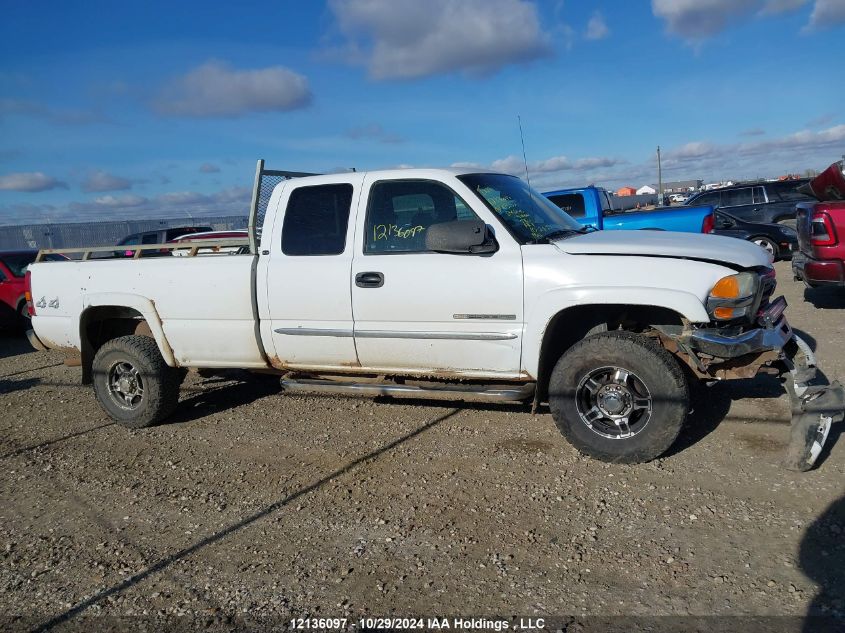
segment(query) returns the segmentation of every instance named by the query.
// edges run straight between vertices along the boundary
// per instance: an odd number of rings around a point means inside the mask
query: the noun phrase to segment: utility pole
[[[663,193],[662,176],[661,155],[660,146],[657,146],[657,155],[658,177],[658,206],[663,206]]]

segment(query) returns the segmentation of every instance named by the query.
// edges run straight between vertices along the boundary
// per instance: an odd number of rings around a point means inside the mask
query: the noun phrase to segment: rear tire
[[[770,253],[776,261],[779,257],[779,247],[770,239],[763,236],[750,237],[748,240]]]
[[[173,412],[178,402],[179,388],[183,375],[179,370],[167,366],[154,339],[150,337],[133,335],[112,339],[99,348],[93,360],[94,390],[99,404],[111,418],[125,427],[135,429],[148,427],[164,419]]]
[[[689,388],[680,364],[673,356],[649,338],[624,331],[614,331],[594,335],[579,342],[562,355],[551,374],[549,385],[549,404],[556,426],[571,444],[581,452],[602,461],[621,463],[638,463],[650,461],[664,453],[675,441],[686,419],[690,404]]]

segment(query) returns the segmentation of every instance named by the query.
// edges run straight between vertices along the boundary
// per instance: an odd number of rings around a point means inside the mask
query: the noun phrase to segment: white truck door
[[[518,244],[508,236],[499,240],[499,250],[493,254],[479,255],[444,254],[426,251],[425,232],[432,224],[460,219],[484,219],[487,209],[475,209],[447,185],[435,180],[409,179],[399,180],[366,181],[357,221],[361,238],[357,239],[352,268],[352,303],[355,322],[355,341],[359,360],[364,368],[424,374],[433,372],[462,376],[513,378],[520,376],[520,359],[523,328],[523,287],[521,254]]]
[[[259,265],[259,278],[266,280],[266,314],[262,314],[262,330],[264,341],[270,338],[274,349],[266,349],[274,366],[281,368],[343,369],[358,365],[353,336],[353,324],[349,281],[352,259],[355,225],[353,209],[357,206],[362,179],[362,175],[354,174],[336,175],[322,179],[310,178],[301,185],[295,178],[284,184],[275,209],[270,205],[267,214],[275,212],[271,235],[262,235],[261,250],[265,266]]]

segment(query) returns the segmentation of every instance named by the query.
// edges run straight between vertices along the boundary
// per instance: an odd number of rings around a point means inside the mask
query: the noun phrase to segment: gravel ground
[[[95,616],[198,617],[207,625],[245,617],[280,623],[293,616],[430,615],[766,615],[845,614],[845,447],[835,426],[819,468],[803,475],[779,467],[789,433],[789,405],[777,381],[765,378],[715,386],[670,454],[644,466],[607,465],[582,457],[559,436],[548,415],[532,416],[525,407],[278,395],[278,383],[269,377],[202,378],[192,373],[184,383],[180,407],[170,424],[133,432],[108,422],[89,388],[79,385],[79,369],[65,366],[59,353],[33,352],[21,338],[0,337],[0,593],[9,630],[72,624]],[[791,281],[788,262],[778,264],[780,291],[788,297],[791,324],[812,336],[821,365],[831,379],[845,380],[845,294],[813,292],[805,302],[801,285]]]

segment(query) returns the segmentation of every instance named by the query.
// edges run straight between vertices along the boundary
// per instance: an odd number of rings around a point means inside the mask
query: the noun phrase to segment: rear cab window
[[[347,230],[353,193],[353,185],[344,183],[300,187],[293,190],[289,197],[282,230],[281,245],[283,254],[287,256],[324,256],[339,255],[345,251]]]
[[[806,183],[806,180],[791,181],[772,183],[767,186],[767,192],[770,201],[795,202],[811,199],[809,196],[798,191],[798,187]]]
[[[549,196],[549,200],[573,218],[582,218],[586,215],[584,198],[582,194],[578,193],[569,193]],[[606,194],[599,196],[604,210],[606,202]]]

